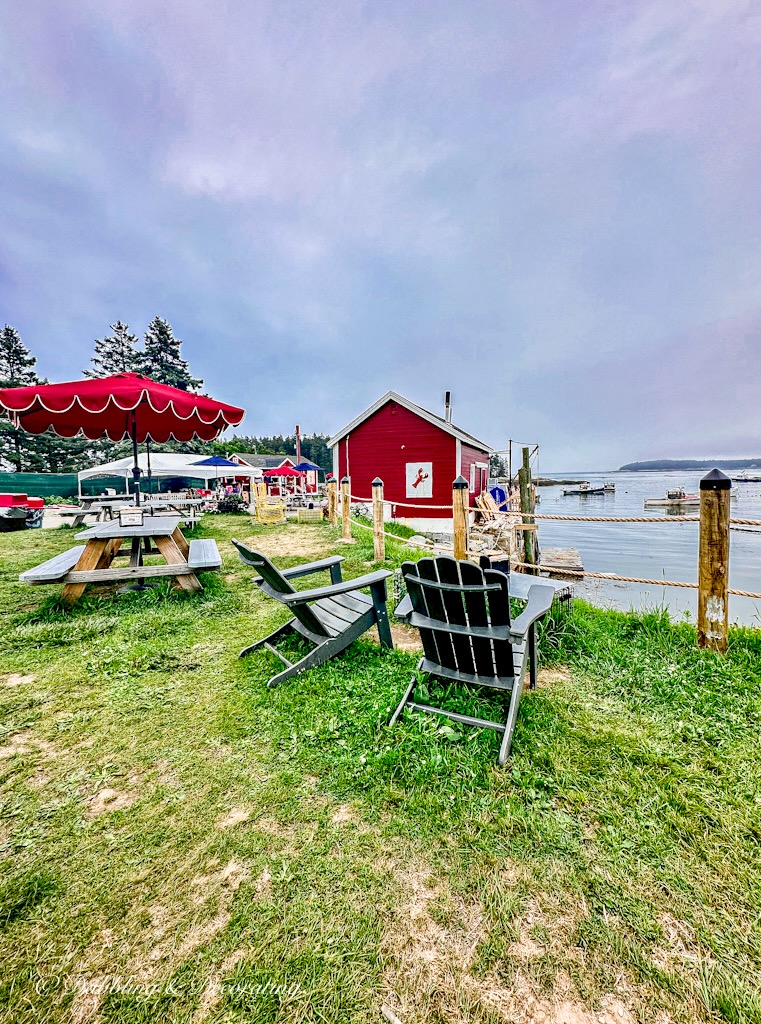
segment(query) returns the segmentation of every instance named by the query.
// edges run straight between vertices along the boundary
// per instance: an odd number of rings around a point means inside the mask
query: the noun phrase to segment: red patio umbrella
[[[113,376],[62,383],[0,389],[0,410],[6,411],[14,425],[34,434],[40,434],[50,430],[63,437],[84,436],[93,440],[104,437],[117,441],[129,438],[133,441],[135,490],[138,503],[140,470],[137,464],[137,445],[145,441],[164,442],[170,439],[188,441],[194,438],[213,441],[226,427],[240,425],[245,410],[157,382],[139,373],[122,373]]]
[[[305,472],[288,467],[278,467],[276,468],[263,470],[263,476],[302,477],[306,476]]]

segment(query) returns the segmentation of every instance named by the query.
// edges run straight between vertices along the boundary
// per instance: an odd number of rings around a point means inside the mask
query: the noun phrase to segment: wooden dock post
[[[724,652],[727,648],[728,630],[728,609],[731,479],[717,469],[713,469],[700,480],[700,521],[698,573],[698,609],[697,632],[698,646]]]
[[[352,539],[350,519],[350,477],[344,476],[341,481],[342,509],[341,508],[342,524],[342,540],[349,541]]]
[[[535,523],[532,514],[534,510],[534,503],[532,497],[530,458],[530,451],[528,447],[523,447],[523,464],[518,473],[520,492],[520,504],[523,523]],[[534,535],[534,531],[522,531],[524,552],[524,561],[530,565],[535,565],[537,561]],[[530,568],[528,572],[534,572]]]
[[[337,482],[334,477],[327,481],[328,503],[328,513],[331,526],[336,527],[338,520],[337,497]]]
[[[381,562],[385,560],[385,537],[383,529],[384,523],[383,482],[381,479],[376,477],[372,482],[373,528],[374,554],[374,561]]]
[[[468,556],[468,496],[469,490],[467,480],[462,476],[458,476],[453,482],[453,513],[454,535],[454,558],[458,560],[465,560]]]

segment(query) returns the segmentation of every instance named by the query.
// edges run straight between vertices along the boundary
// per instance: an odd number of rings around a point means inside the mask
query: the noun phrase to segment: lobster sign
[[[406,497],[411,498],[432,498],[432,484],[433,464],[429,462],[414,462],[406,464]]]

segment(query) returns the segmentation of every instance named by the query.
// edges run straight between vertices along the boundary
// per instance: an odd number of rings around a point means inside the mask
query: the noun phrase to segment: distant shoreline
[[[709,470],[715,467],[722,467],[733,470],[751,468],[761,468],[761,456],[756,458],[740,459],[674,460],[664,459],[629,463],[621,466],[619,471],[657,471],[680,470]]]

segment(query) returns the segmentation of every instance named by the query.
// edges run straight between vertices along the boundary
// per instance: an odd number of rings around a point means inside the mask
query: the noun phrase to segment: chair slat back
[[[257,570],[260,578],[257,582],[263,588],[268,595],[277,599],[279,594],[288,595],[296,593],[295,589],[282,575],[275,565],[265,556],[233,539],[232,541],[244,563]],[[297,620],[310,632],[317,636],[326,637],[331,634],[314,609],[307,604],[293,605],[290,609]]]
[[[413,609],[416,613],[437,621],[437,627],[421,627],[420,632],[426,659],[443,667],[475,675],[509,677],[513,676],[513,650],[510,640],[479,636],[470,636],[448,630],[449,625],[484,628],[510,625],[508,579],[505,574],[494,570],[484,571],[470,562],[458,561],[446,556],[404,563],[402,569]]]

